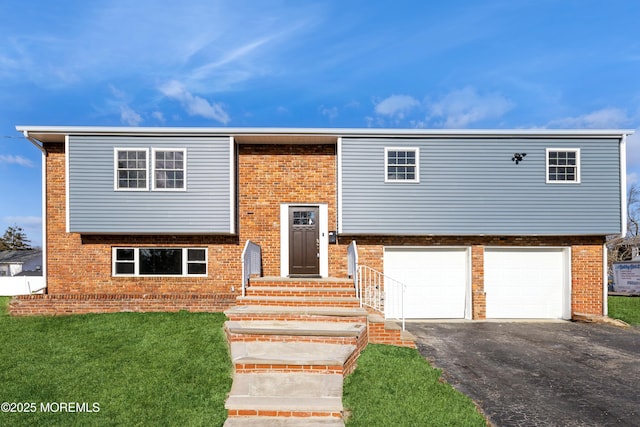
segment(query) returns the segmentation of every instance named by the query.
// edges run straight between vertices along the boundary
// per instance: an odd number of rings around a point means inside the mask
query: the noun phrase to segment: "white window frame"
[[[166,148],[152,147],[151,150],[151,174],[150,174],[152,182],[151,187],[153,191],[166,191],[173,192],[178,191],[178,192],[187,190],[187,148]],[[183,183],[184,183],[182,188],[158,188],[156,185],[156,179],[155,175],[156,171],[156,152],[182,152],[183,156]]]
[[[149,183],[151,177],[149,173],[149,149],[140,147],[114,147],[114,191],[149,191]],[[118,167],[118,153],[124,151],[141,151],[145,152],[146,160],[146,166],[145,170],[146,176],[146,186],[143,188],[137,188],[119,187],[119,178],[118,173],[120,169]]]
[[[545,179],[547,184],[581,184],[581,157],[579,148],[546,148],[545,155],[545,162],[546,166],[545,171]],[[575,174],[575,180],[549,180],[549,171],[550,167],[549,160],[549,152],[571,152],[575,153],[576,157]]]
[[[135,247],[124,246],[120,247],[112,247],[112,277],[147,277],[151,278],[156,277],[208,277],[208,261],[209,259],[207,247],[164,247],[160,246],[156,247]],[[160,274],[156,275],[144,274],[139,274],[140,260],[139,253],[140,249],[178,249],[182,250],[182,274]],[[134,274],[116,274],[117,250],[134,250],[134,259],[132,262],[134,265]],[[205,250],[205,260],[201,262],[188,261],[188,254],[189,250]],[[206,272],[203,274],[188,274],[188,265],[193,263],[200,263],[205,265]],[[120,261],[124,263],[128,261]]]
[[[420,160],[419,147],[384,147],[384,183],[418,183],[420,182],[419,178]],[[415,179],[389,179],[388,174],[388,169],[390,165],[388,163],[388,155],[389,151],[407,151],[405,152],[413,151],[415,154]]]

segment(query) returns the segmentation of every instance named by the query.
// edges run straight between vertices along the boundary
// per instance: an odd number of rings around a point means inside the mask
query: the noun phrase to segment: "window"
[[[580,149],[555,149],[551,148],[546,150],[547,156],[547,183],[580,183]]]
[[[113,276],[207,276],[207,248],[113,248]]]
[[[147,149],[123,149],[115,148],[115,190],[148,190],[147,169]]]
[[[153,149],[153,160],[154,190],[185,190],[185,159],[186,149]]]
[[[419,182],[419,148],[385,148],[385,163],[386,167],[385,182]]]

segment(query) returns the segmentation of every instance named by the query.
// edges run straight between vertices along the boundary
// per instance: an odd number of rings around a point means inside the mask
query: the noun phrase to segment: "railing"
[[[43,293],[46,288],[44,278],[43,276],[16,276],[12,277],[0,277],[0,296],[5,296],[26,295],[39,293]]]
[[[355,240],[350,243],[347,249],[348,267],[348,276],[352,278],[354,282],[354,286],[356,290],[356,297],[359,299],[360,295],[358,283],[358,257],[357,248]]]
[[[358,266],[358,271],[357,276],[360,299],[361,306],[367,306],[382,313],[389,318],[396,318],[402,321],[402,330],[405,330],[404,303],[404,297],[406,285],[394,279],[389,277],[378,271],[366,266]]]
[[[252,274],[261,274],[262,269],[261,262],[261,247],[257,244],[247,240],[242,253],[242,296],[245,296],[247,285]]]

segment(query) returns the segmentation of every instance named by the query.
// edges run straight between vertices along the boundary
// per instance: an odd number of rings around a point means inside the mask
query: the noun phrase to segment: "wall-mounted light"
[[[519,162],[523,160],[523,159],[526,155],[526,153],[514,153],[513,158],[512,156],[512,161],[514,161],[516,165],[520,163]]]

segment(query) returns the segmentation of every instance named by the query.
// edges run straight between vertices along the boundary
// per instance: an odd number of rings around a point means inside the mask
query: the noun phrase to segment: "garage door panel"
[[[406,285],[404,314],[406,318],[464,318],[468,272],[467,250],[463,248],[448,249],[398,248],[386,248],[384,262],[386,275]],[[387,288],[385,311],[386,317],[399,317],[401,313],[400,295],[399,291]]]
[[[566,269],[564,251],[560,248],[529,248],[525,249],[485,249],[485,273],[486,313],[487,318],[563,318],[563,297],[565,286]]]

